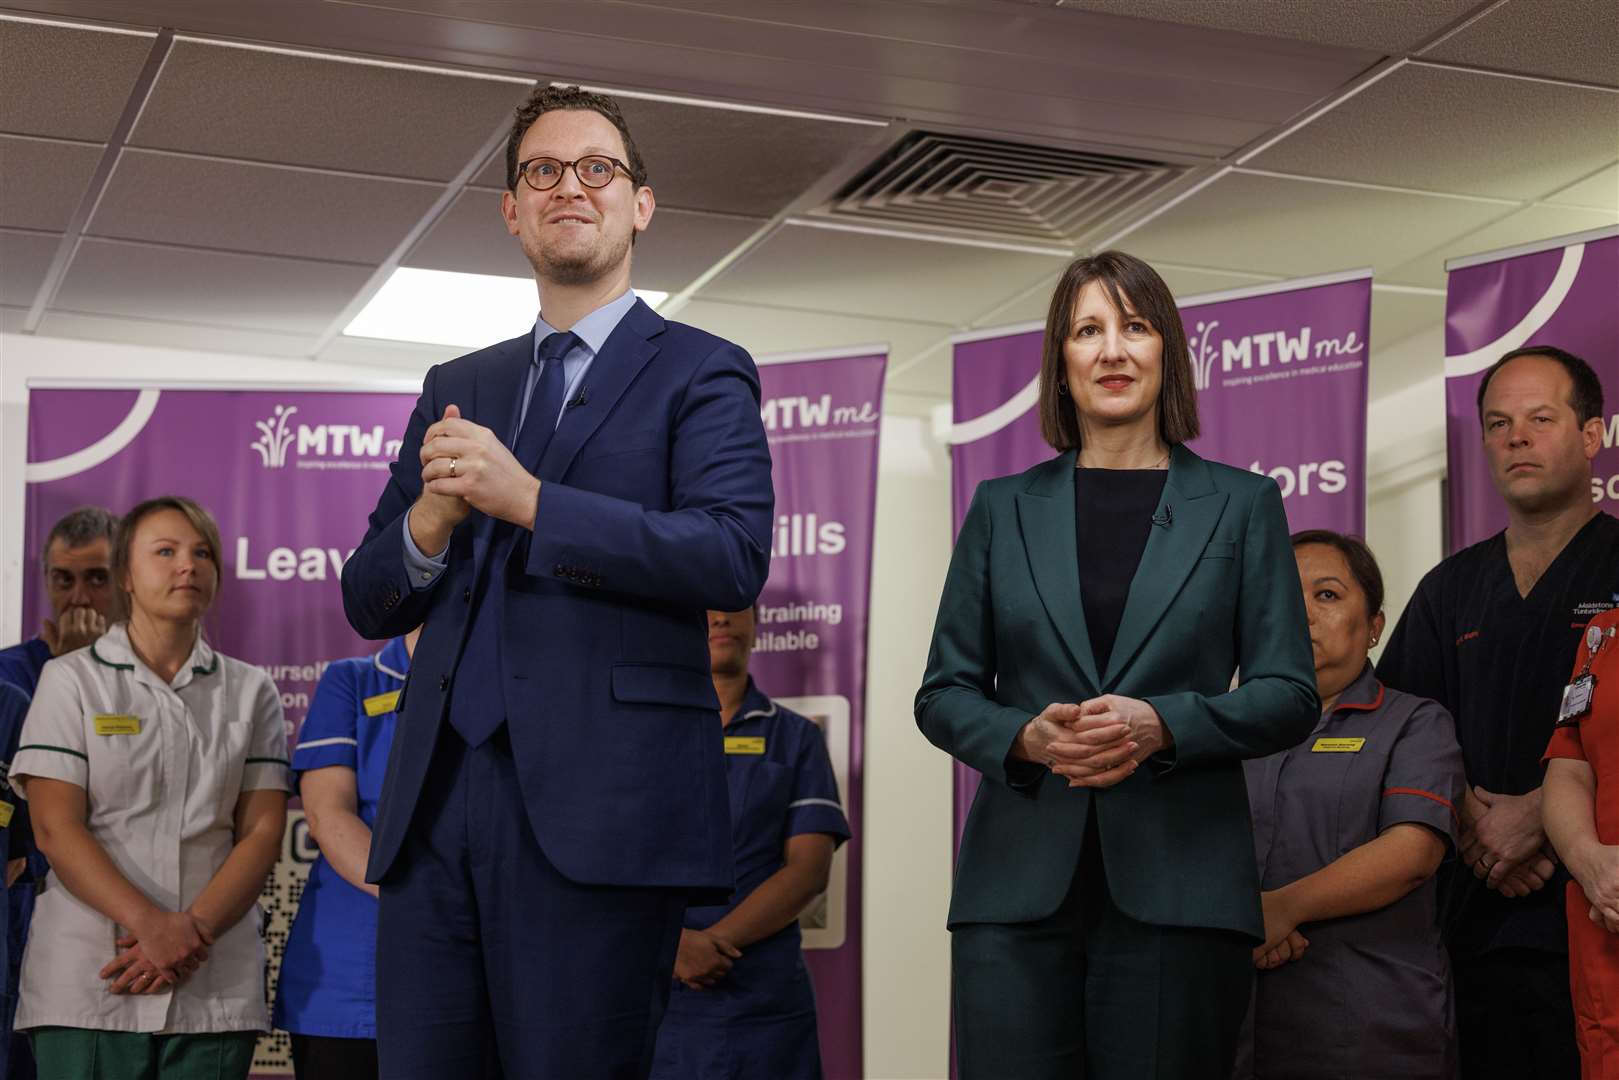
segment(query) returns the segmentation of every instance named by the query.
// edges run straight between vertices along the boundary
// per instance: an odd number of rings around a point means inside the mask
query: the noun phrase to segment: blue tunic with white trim
[[[281,968],[272,1021],[276,1028],[303,1035],[366,1039],[375,1039],[375,952],[377,909],[376,899],[344,880],[322,855],[313,866],[289,934]],[[403,638],[395,638],[376,656],[334,661],[322,677],[291,760],[296,780],[308,771],[333,766],[344,766],[357,772],[357,814],[369,828],[374,822],[397,717],[395,705],[410,665]]]
[[[749,1077],[769,1077],[773,1080],[818,1080],[821,1075],[813,991],[802,957],[800,928],[796,920],[773,935],[746,947],[727,976],[711,988],[696,992],[676,982],[658,1037],[652,1080],[738,1080]],[[751,681],[740,708],[724,732],[727,742],[726,765],[732,815],[736,889],[727,904],[689,908],[684,921],[688,929],[705,929],[715,924],[785,864],[785,845],[791,836],[826,833],[839,845],[850,836],[824,734],[814,722],[771,701]]]

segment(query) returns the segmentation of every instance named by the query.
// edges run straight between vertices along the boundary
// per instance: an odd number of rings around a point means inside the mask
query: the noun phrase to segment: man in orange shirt
[[[1574,880],[1566,888],[1571,986],[1583,1080],[1619,1080],[1619,608],[1594,617],[1584,633],[1552,739],[1545,754],[1547,768],[1543,789],[1543,816],[1547,834]]]

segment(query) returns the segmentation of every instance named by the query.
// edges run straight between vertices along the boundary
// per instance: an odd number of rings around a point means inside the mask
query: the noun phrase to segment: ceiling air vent
[[[815,212],[817,217],[912,228],[930,232],[1043,241],[1075,246],[1106,222],[1131,209],[1185,173],[1185,167],[1159,161],[1001,141],[970,136],[913,132],[898,142]]]

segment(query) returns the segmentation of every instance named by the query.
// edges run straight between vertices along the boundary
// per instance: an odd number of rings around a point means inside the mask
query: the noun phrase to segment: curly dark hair
[[[548,112],[566,110],[594,111],[611,122],[621,135],[631,178],[637,188],[647,184],[647,171],[617,102],[611,97],[582,89],[577,86],[558,86],[544,85],[536,88],[516,111],[506,147],[506,182],[508,190],[515,191],[519,178],[517,173],[519,145],[524,135],[539,117]]]

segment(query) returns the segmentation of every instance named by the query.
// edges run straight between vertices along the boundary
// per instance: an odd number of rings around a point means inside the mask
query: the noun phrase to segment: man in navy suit
[[[431,369],[364,540],[343,571],[345,610],[358,633],[377,640],[426,624],[412,664],[374,830],[367,879],[380,885],[377,1024],[381,1073],[392,1080],[489,1077],[627,1080],[647,1075],[687,903],[721,899],[733,886],[726,778],[707,654],[705,609],[746,609],[766,579],[773,497],[755,365],[741,348],[688,326],[662,320],[629,290],[632,240],[653,218],[654,198],[627,126],[612,99],[571,88],[541,87],[518,111],[508,144],[503,217],[534,268],[541,310],[534,332]]]

